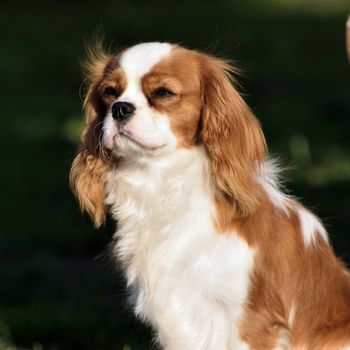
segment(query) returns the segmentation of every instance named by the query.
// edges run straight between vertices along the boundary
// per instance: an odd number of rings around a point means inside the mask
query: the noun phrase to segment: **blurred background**
[[[28,349],[39,350],[126,350],[149,349],[152,343],[152,333],[132,317],[126,306],[124,283],[107,253],[107,247],[115,226],[111,221],[101,230],[94,230],[87,216],[81,214],[68,186],[69,167],[76,151],[82,119],[81,107],[83,91],[80,63],[84,58],[84,47],[98,31],[104,33],[106,43],[115,49],[144,41],[169,41],[212,52],[235,60],[244,73],[240,82],[247,101],[261,121],[272,154],[279,157],[288,168],[285,174],[287,187],[322,218],[328,229],[337,254],[350,264],[350,71],[345,52],[344,26],[350,7],[348,0],[228,0],[148,1],[144,0],[120,1],[2,1],[0,7],[0,64],[1,134],[0,138],[1,162],[0,281],[0,350]]]

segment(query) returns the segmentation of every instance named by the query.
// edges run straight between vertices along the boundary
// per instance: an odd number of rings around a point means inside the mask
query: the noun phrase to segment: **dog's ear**
[[[89,87],[84,101],[85,125],[82,135],[78,154],[73,162],[70,173],[70,182],[72,190],[78,199],[82,210],[86,210],[92,219],[96,227],[101,226],[105,220],[105,206],[104,202],[105,192],[105,177],[109,167],[108,157],[106,157],[106,151],[102,149],[100,142],[102,130],[102,124],[105,112],[97,91],[98,86],[103,77],[105,70],[110,58],[103,50],[101,46],[94,46],[94,48],[89,50],[89,60],[84,66]]]
[[[82,210],[86,210],[97,228],[105,222],[105,208],[104,201],[105,195],[104,190],[105,176],[108,166],[104,161],[85,150],[80,152],[73,161],[70,174],[70,182],[72,190],[78,199]]]
[[[211,161],[213,180],[220,191],[233,202],[237,215],[244,216],[252,213],[260,201],[262,193],[256,182],[255,175],[257,166],[264,158],[266,150],[265,140],[259,123],[233,85],[231,74],[236,70],[226,61],[206,55],[202,56],[202,92],[203,106],[201,116],[201,125],[200,138],[205,145]]]

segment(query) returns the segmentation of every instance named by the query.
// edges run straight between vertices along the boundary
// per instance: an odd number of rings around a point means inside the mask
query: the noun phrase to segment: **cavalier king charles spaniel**
[[[259,123],[234,86],[232,75],[236,70],[229,62],[213,56],[172,44],[155,42],[139,44],[115,54],[95,49],[87,66],[89,85],[84,105],[86,121],[79,152],[72,165],[70,182],[82,208],[88,212],[97,227],[104,223],[107,208],[118,224],[113,241],[113,254],[124,270],[135,313],[154,328],[161,347],[168,350],[267,350],[273,349],[326,350],[350,349],[350,274],[335,256],[329,244],[326,231],[318,218],[294,199],[280,190],[275,163],[267,157],[265,139]]]

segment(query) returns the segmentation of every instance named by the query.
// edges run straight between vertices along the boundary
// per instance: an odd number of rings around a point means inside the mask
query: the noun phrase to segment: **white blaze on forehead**
[[[128,82],[135,79],[140,80],[142,76],[149,72],[151,68],[163,58],[167,56],[170,52],[173,46],[167,43],[151,42],[153,43],[144,43],[136,45],[128,49],[122,53],[120,60],[120,66],[124,71],[127,77]]]

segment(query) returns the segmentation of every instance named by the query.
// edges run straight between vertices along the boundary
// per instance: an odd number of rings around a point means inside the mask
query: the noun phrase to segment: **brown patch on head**
[[[106,108],[110,107],[117,99],[123,92],[126,89],[127,85],[126,77],[124,71],[118,66],[106,73],[104,78],[98,85],[98,93]]]
[[[151,106],[161,113],[168,115],[171,128],[177,139],[179,147],[191,147],[197,143],[197,133],[201,107],[200,74],[198,65],[198,61],[194,52],[179,47],[175,47],[169,56],[163,59],[152,68],[142,79],[142,88]],[[158,97],[153,94],[158,88],[165,88],[174,94],[170,96]]]
[[[254,177],[255,169],[259,162],[263,161],[265,154],[265,141],[260,125],[231,82],[230,73],[235,70],[227,62],[205,54],[175,46],[170,55],[154,66],[150,72],[143,77],[142,82],[143,90],[151,105],[160,112],[168,115],[171,127],[177,138],[179,147],[190,147],[197,144],[204,143],[211,161],[213,181],[223,196],[230,200],[236,216],[244,216],[253,212],[259,204],[263,196],[262,191]],[[159,98],[153,98],[154,91],[160,86],[171,90],[175,95]]]

